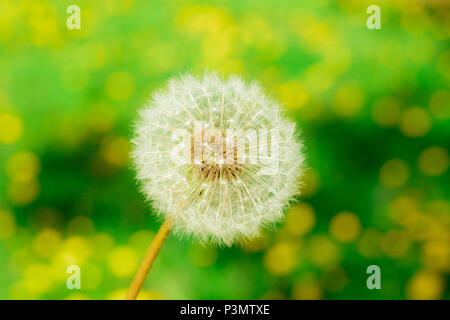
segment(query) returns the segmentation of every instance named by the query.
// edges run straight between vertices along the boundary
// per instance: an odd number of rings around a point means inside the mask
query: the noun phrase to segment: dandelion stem
[[[168,218],[161,226],[157,234],[153,240],[138,270],[129,288],[126,298],[128,300],[135,300],[137,297],[143,285],[148,273],[154,262],[162,246],[170,231],[170,222]]]

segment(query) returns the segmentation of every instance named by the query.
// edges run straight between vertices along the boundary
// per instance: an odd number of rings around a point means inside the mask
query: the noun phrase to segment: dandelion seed
[[[287,205],[298,194],[303,158],[300,144],[295,133],[295,124],[283,117],[278,103],[265,95],[258,83],[246,83],[236,76],[223,79],[214,73],[205,73],[202,79],[188,76],[170,80],[166,88],[156,93],[140,114],[141,118],[137,123],[132,156],[144,194],[149,199],[161,218],[165,219],[163,241],[170,229],[181,236],[185,235],[201,241],[230,246],[234,243],[259,236],[262,228],[280,220]],[[175,130],[181,130],[191,141],[188,157],[190,161],[181,165],[175,165],[170,157],[174,144],[171,138]],[[272,134],[269,148],[267,139],[253,146],[249,138],[254,139],[260,129]],[[249,157],[256,161],[248,162]],[[255,151],[263,151],[255,155]]]
[[[301,146],[294,134],[295,124],[283,118],[278,104],[264,94],[259,85],[255,83],[247,84],[237,77],[231,77],[225,80],[213,73],[206,73],[202,79],[187,76],[171,80],[166,89],[155,94],[149,104],[141,112],[141,119],[137,125],[133,156],[137,171],[137,177],[142,183],[144,192],[163,218],[171,218],[173,231],[178,234],[191,236],[202,241],[210,241],[221,244],[231,245],[237,241],[259,235],[261,227],[282,219],[284,208],[297,192],[303,157],[300,152]],[[235,132],[253,130],[241,137],[248,139],[254,137],[257,131],[263,129],[268,131],[278,130],[278,158],[264,156],[264,161],[259,161],[256,154],[256,163],[248,164],[249,145],[239,149],[244,164],[233,163],[227,165],[221,157],[211,155],[207,164],[204,159],[176,167],[170,158],[171,138],[176,134],[169,128],[182,128],[186,134],[194,135],[191,121],[201,123],[203,137],[211,126],[221,132],[228,130]],[[214,141],[202,141],[199,146],[208,151],[215,150],[221,140],[214,145]],[[264,167],[271,167],[277,161],[275,175],[264,175]],[[217,188],[217,184],[224,181],[229,188]],[[168,190],[172,187],[174,191],[168,198]],[[220,115],[213,114],[213,110],[221,110]],[[234,141],[225,135],[225,142]],[[204,200],[208,200],[208,206],[203,206]],[[189,184],[185,185],[180,182],[188,180]],[[246,198],[252,199],[248,201],[241,201]],[[195,190],[200,185],[202,190]],[[270,212],[267,204],[271,203]]]

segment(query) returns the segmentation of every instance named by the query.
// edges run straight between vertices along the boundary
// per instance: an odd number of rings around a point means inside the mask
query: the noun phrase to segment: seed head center
[[[201,131],[201,135],[195,136],[191,139],[191,162],[202,180],[212,182],[216,182],[222,179],[227,180],[235,179],[242,170],[243,165],[239,160],[243,150],[243,146],[238,146],[237,139],[235,136],[227,137],[224,130],[214,129],[206,129]]]

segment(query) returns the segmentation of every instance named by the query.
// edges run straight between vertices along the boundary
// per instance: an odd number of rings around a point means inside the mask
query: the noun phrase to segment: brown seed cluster
[[[229,139],[233,139],[232,143],[226,143],[226,134],[224,130],[215,135],[206,130],[202,130],[202,138],[197,142],[193,136],[191,139],[191,163],[196,168],[197,172],[205,181],[216,182],[221,179],[230,180],[234,179],[243,170],[243,165],[238,162],[238,153],[243,151],[238,149],[236,136]]]

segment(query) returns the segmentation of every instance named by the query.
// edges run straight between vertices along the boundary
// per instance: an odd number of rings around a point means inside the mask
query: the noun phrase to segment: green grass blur
[[[450,126],[450,6],[446,1],[274,0],[170,1],[107,0],[89,1],[1,0],[0,9],[0,299],[122,299],[140,261],[160,224],[138,191],[128,156],[133,121],[150,94],[172,76],[187,72],[201,75],[205,69],[257,80],[277,98],[302,131],[308,167],[302,199],[288,211],[286,221],[260,239],[240,247],[224,248],[206,247],[170,236],[165,244],[139,298],[150,299],[450,299],[450,178],[449,168]],[[81,266],[81,290],[66,289],[66,267],[73,264]],[[382,30],[368,30],[366,8],[372,4],[380,5]],[[81,7],[81,30],[68,30],[66,8],[72,3]],[[368,290],[366,268],[373,264],[380,266],[382,290]]]

